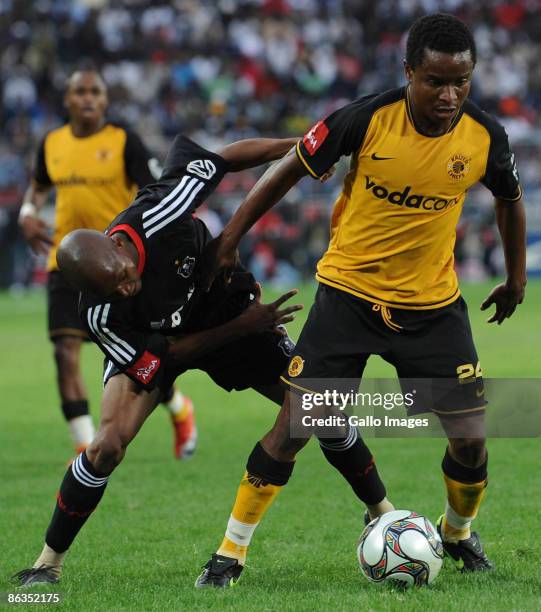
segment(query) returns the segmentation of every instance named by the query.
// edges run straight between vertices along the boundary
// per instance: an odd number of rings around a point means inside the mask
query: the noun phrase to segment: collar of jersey
[[[463,104],[459,109],[449,127],[445,133],[438,135],[430,135],[426,134],[420,130],[416,124],[414,119],[410,100],[409,87],[405,86],[405,102],[407,114],[410,121],[416,132],[420,135],[429,138],[438,138],[444,136],[452,131],[459,121],[462,116],[463,112]]]
[[[127,224],[120,224],[113,227],[108,233],[109,237],[118,232],[123,232],[127,234],[135,246],[137,250],[138,254],[138,259],[137,270],[139,274],[142,274],[145,266],[146,255],[143,243],[140,237],[137,233],[134,228]]]

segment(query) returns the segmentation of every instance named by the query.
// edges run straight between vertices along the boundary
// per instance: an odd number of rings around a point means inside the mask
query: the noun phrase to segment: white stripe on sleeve
[[[187,200],[175,212],[147,231],[145,235],[147,238],[173,221],[182,215],[189,207],[193,201],[195,197],[201,190],[206,185],[202,182],[198,181],[198,183],[192,191]]]

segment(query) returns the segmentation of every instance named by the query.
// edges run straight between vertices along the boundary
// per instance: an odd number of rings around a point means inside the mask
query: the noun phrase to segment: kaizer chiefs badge
[[[304,365],[304,361],[301,357],[297,355],[298,356],[294,356],[290,362],[288,369],[288,373],[290,377],[296,377],[300,375],[303,369]]]
[[[450,177],[456,180],[462,179],[469,173],[470,167],[471,158],[468,157],[462,154],[454,154],[449,160],[447,164],[447,171]]]

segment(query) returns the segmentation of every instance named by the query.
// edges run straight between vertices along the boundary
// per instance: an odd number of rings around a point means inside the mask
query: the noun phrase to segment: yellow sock
[[[444,479],[447,491],[447,499],[446,510],[442,524],[442,533],[445,540],[452,542],[469,538],[471,534],[471,523],[476,517],[486,489],[487,483],[486,479],[478,483],[468,484],[462,483],[451,478],[444,474]]]
[[[281,486],[264,483],[262,479],[249,475],[246,471],[239,486],[234,506],[230,517],[225,535],[221,545],[217,551],[218,554],[237,559],[241,565],[245,563],[248,547],[255,529],[281,489]]]
[[[183,405],[179,412],[174,414],[170,414],[174,422],[179,423],[185,421],[190,413],[190,406],[191,402],[188,398],[184,398]]]

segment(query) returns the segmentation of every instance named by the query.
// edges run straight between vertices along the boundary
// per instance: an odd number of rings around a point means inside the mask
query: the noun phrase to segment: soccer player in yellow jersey
[[[308,440],[291,438],[290,424],[299,422],[299,409],[291,394],[314,391],[308,381],[345,378],[360,381],[368,356],[377,353],[395,366],[400,379],[430,379],[435,389],[442,383],[444,393],[435,395],[431,405],[414,405],[414,412],[432,411],[438,416],[449,439],[442,465],[447,495],[446,509],[438,524],[446,552],[463,572],[492,569],[477,534],[469,529],[478,512],[487,484],[487,458],[484,423],[485,402],[482,375],[469,324],[466,304],[460,295],[453,260],[455,230],[467,190],[480,180],[492,193],[505,256],[507,279],[492,291],[480,308],[496,307],[488,321],[501,324],[523,300],[525,285],[525,217],[516,165],[505,132],[495,119],[467,100],[476,59],[475,41],[464,23],[449,14],[434,14],[417,19],[409,33],[405,62],[407,86],[356,100],[315,124],[291,152],[262,177],[207,253],[210,280],[218,269],[231,267],[238,242],[254,222],[306,174],[320,179],[341,156],[351,156],[350,168],[332,213],[330,245],[317,266],[318,291],[286,373],[281,378],[289,390],[276,423],[251,454],[223,542],[198,579],[196,586],[228,586],[238,579],[254,529],[278,490],[287,483],[286,466],[292,471],[295,455]],[[461,434],[453,434],[459,422]]]
[[[48,254],[48,320],[49,336],[53,344],[58,386],[63,414],[69,426],[74,445],[78,453],[89,445],[94,435],[94,429],[88,406],[87,394],[80,367],[81,342],[88,340],[88,335],[78,315],[78,291],[68,284],[56,265],[56,249],[63,237],[74,229],[85,228],[103,231],[114,217],[131,203],[138,189],[158,178],[159,167],[136,134],[106,121],[105,113],[108,101],[105,83],[94,69],[84,69],[73,74],[68,81],[64,102],[69,118],[66,125],[47,134],[38,149],[32,183],[26,192],[19,219],[21,230],[35,253]],[[175,455],[179,458],[191,456],[195,447],[196,433],[191,400],[173,388],[167,406],[171,414],[175,435]],[[53,187],[56,191],[54,234],[38,214]]]

